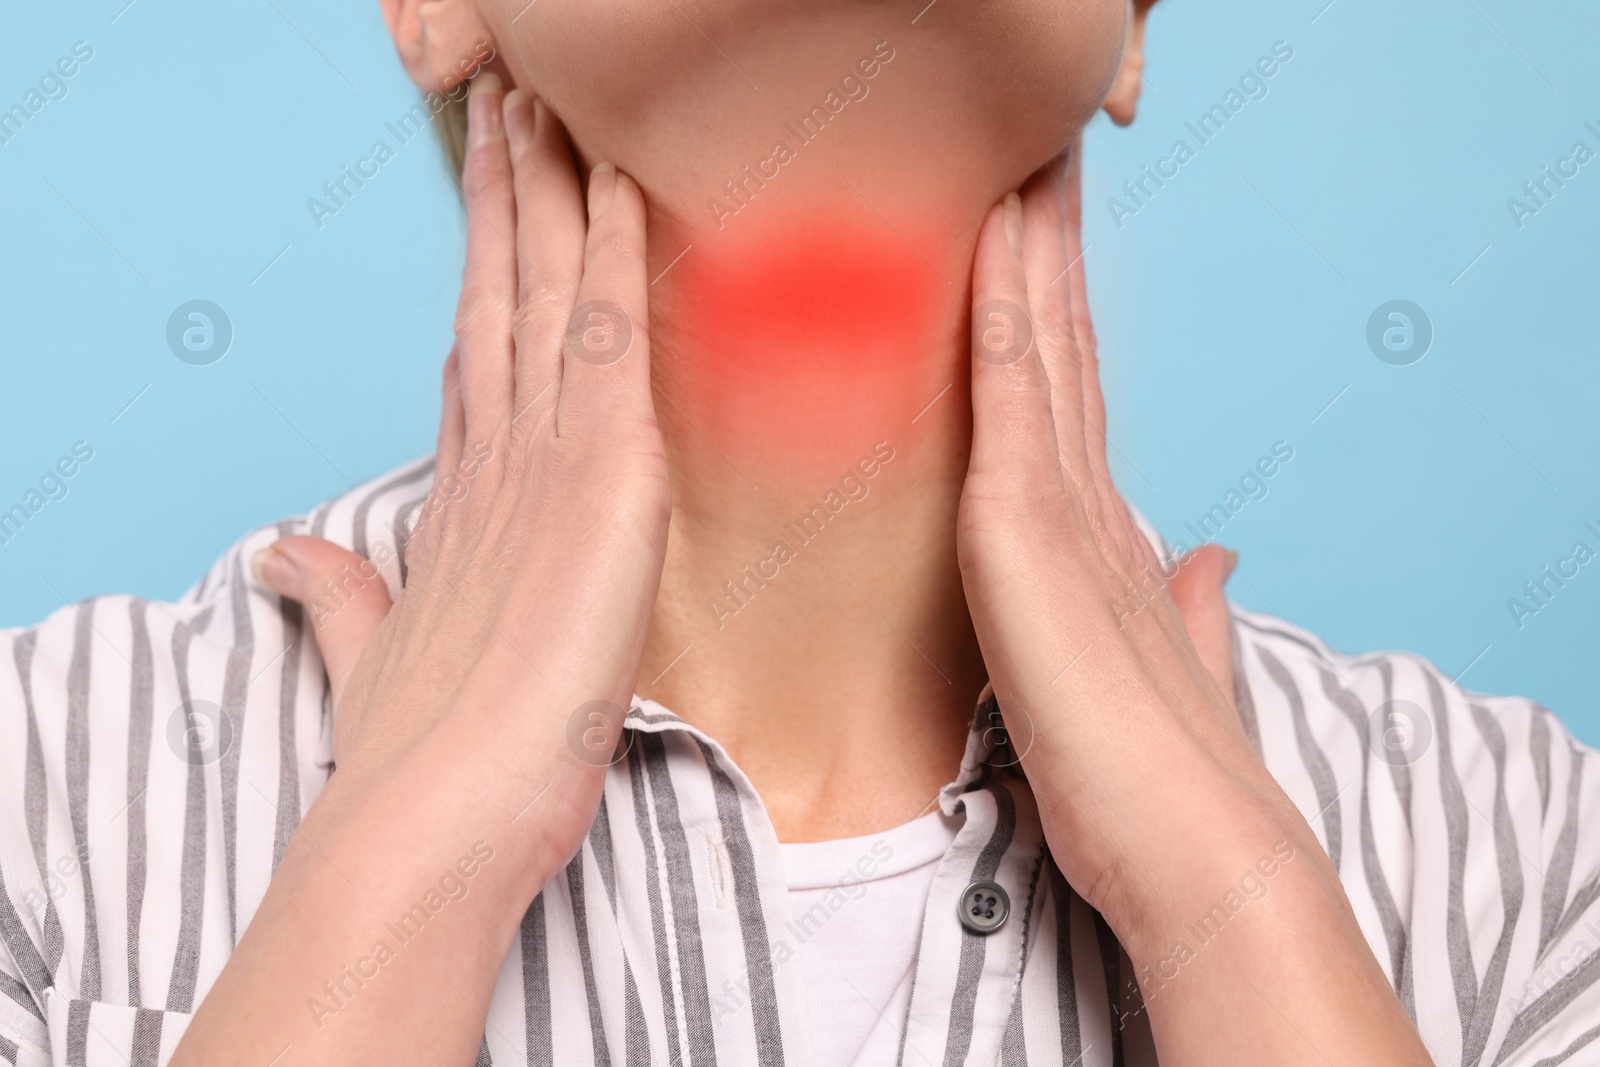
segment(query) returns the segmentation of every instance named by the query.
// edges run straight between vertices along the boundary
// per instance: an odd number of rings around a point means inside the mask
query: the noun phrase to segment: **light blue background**
[[[1164,0],[1153,17],[1142,116],[1127,132],[1098,119],[1087,138],[1087,261],[1102,345],[1119,484],[1173,538],[1214,503],[1278,440],[1296,455],[1221,536],[1243,556],[1231,592],[1245,606],[1281,614],[1345,649],[1412,648],[1479,691],[1525,693],[1556,709],[1588,742],[1600,742],[1600,560],[1592,563],[1519,631],[1506,601],[1581,539],[1600,549],[1585,520],[1600,526],[1600,360],[1596,359],[1600,159],[1588,165],[1519,231],[1505,202],[1581,139],[1598,149],[1600,9],[1577,1],[1419,0],[1400,6],[1367,0]],[[0,508],[9,507],[80,438],[96,456],[0,553],[0,626],[32,622],[70,600],[112,590],[173,598],[246,529],[297,512],[431,448],[461,261],[464,223],[433,141],[413,140],[319,232],[304,203],[417,98],[396,62],[375,1],[327,5],[304,1],[97,0],[87,4],[14,4],[0,39],[0,108],[10,107],[79,39],[95,56],[0,153],[0,320],[4,320]],[[1245,71],[1280,40],[1296,55],[1163,190],[1118,229],[1105,202],[1162,155]],[[1380,363],[1364,343],[1368,314],[1394,297],[1421,304],[1437,332],[1429,355],[1408,368]],[[196,297],[225,307],[236,335],[223,361],[197,368],[174,359],[163,338],[170,311]]]

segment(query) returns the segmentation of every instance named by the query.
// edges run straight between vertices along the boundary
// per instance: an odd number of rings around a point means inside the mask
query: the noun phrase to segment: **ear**
[[[496,43],[474,0],[380,0],[383,14],[403,64],[413,81],[425,92],[446,92],[472,77],[496,55]]]
[[[1156,0],[1132,0],[1132,11],[1123,51],[1123,61],[1112,87],[1103,104],[1103,109],[1118,126],[1126,126],[1134,120],[1140,95],[1144,56],[1144,42],[1147,17]]]

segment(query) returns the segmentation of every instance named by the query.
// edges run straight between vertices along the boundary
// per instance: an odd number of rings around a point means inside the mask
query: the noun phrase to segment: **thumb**
[[[1180,563],[1179,570],[1169,583],[1169,591],[1202,662],[1230,703],[1233,699],[1232,635],[1230,618],[1223,588],[1237,561],[1237,554],[1216,544],[1206,544],[1186,555]]]
[[[315,637],[326,665],[336,705],[362,653],[390,609],[392,603],[386,586],[374,565],[360,555],[318,537],[291,536],[280,539],[251,558],[251,569],[257,579],[280,595],[300,603],[312,620]]]

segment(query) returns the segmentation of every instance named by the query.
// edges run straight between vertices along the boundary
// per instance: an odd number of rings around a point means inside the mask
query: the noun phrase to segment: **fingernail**
[[[588,195],[588,210],[590,221],[595,220],[608,208],[614,197],[617,179],[616,167],[611,163],[603,162],[596,166],[589,176]]]
[[[520,88],[514,88],[505,94],[502,105],[502,112],[509,145],[514,159],[519,157],[527,142],[528,126],[517,113],[519,108],[524,107],[528,98],[527,94]]]
[[[1004,200],[1004,225],[1007,241],[1013,251],[1020,253],[1022,238],[1022,215],[1021,200],[1019,194],[1014,191],[1007,194]]]
[[[503,134],[503,125],[500,101],[494,98],[502,86],[499,77],[491,72],[486,72],[473,79],[469,101],[469,129],[468,152]]]
[[[1230,577],[1237,565],[1239,557],[1238,552],[1230,549],[1225,549],[1227,562],[1227,567],[1224,576],[1224,583]]]
[[[281,577],[286,561],[275,545],[260,550],[253,554],[250,560],[251,573],[257,582],[276,589],[278,584],[273,580]]]

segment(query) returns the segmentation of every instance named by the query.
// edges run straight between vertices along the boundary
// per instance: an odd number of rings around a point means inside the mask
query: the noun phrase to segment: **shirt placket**
[[[899,1062],[906,1067],[996,1063],[1023,967],[1032,913],[1040,890],[1042,866],[1041,840],[1036,812],[1024,781],[1005,772],[991,769],[960,792],[949,790],[940,798],[947,814],[965,816],[962,827],[936,873],[925,911]]]

